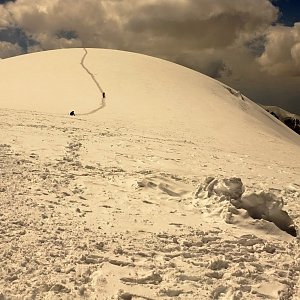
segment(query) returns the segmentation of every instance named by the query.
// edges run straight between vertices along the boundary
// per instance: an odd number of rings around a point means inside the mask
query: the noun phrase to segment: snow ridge
[[[101,109],[103,109],[106,105],[105,99],[105,95],[104,91],[95,77],[93,73],[85,66],[84,62],[86,57],[88,53],[87,49],[85,48],[83,48],[85,52],[85,53],[82,58],[80,63],[83,68],[90,76],[94,82],[101,95],[101,103],[99,107],[87,113],[77,114],[78,115],[89,115],[94,113],[100,110]]]

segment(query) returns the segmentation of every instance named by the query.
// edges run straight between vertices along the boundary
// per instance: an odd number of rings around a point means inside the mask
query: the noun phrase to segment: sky
[[[0,0],[0,58],[7,58],[18,55],[40,51],[63,48],[86,47],[117,49],[145,54],[165,59],[188,67],[212,77],[237,89],[256,102],[268,105],[276,105],[300,115],[300,0],[141,0],[87,0],[83,1],[63,0]]]

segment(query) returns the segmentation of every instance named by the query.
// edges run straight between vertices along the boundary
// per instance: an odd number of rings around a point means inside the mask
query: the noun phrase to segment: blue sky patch
[[[283,24],[287,26],[293,26],[295,22],[300,22],[300,0],[272,0],[272,4],[280,9],[279,23]]]

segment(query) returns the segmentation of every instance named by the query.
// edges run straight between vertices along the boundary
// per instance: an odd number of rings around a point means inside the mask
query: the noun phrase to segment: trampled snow
[[[195,71],[163,60],[143,55],[115,50],[93,49],[65,49],[37,53],[0,60],[0,112],[1,116],[0,167],[1,174],[0,189],[1,221],[0,254],[3,258],[0,270],[0,298],[33,297],[40,299],[76,299],[82,297],[93,299],[258,299],[265,297],[272,299],[300,299],[298,282],[300,266],[298,227],[300,220],[300,137],[275,118],[238,91]]]

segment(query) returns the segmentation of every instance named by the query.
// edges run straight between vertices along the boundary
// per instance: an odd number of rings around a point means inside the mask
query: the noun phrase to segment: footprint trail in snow
[[[82,58],[81,63],[80,63],[83,68],[90,76],[95,84],[101,95],[101,102],[100,106],[93,110],[86,113],[82,113],[76,114],[76,115],[81,116],[93,114],[102,109],[106,106],[105,97],[105,93],[104,91],[97,80],[92,72],[85,66],[84,62],[88,52],[86,48],[83,48],[85,52],[84,56]],[[75,113],[73,114],[69,114],[75,116]]]

